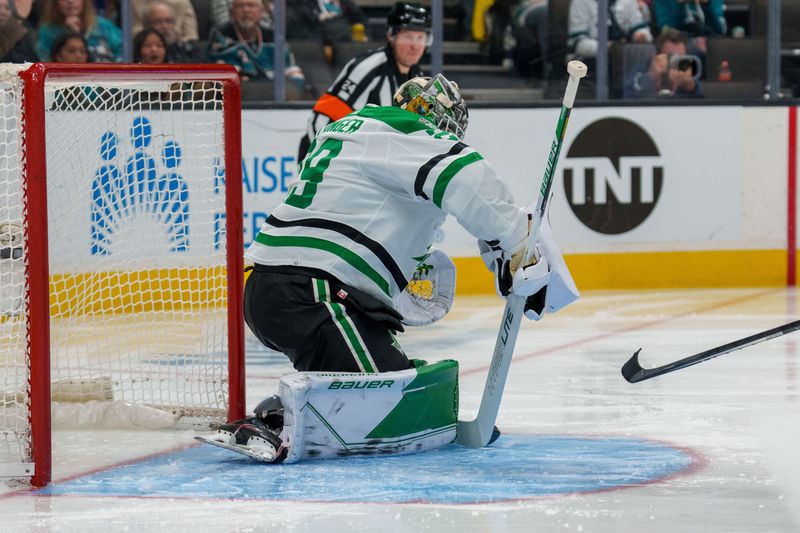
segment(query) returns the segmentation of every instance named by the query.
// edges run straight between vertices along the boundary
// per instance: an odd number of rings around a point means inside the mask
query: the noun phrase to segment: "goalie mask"
[[[434,123],[438,128],[452,133],[463,140],[468,123],[468,111],[465,103],[459,93],[458,86],[445,78],[441,73],[432,78],[424,77],[416,77],[404,83],[397,91],[394,96],[395,104],[403,109],[419,114]]]

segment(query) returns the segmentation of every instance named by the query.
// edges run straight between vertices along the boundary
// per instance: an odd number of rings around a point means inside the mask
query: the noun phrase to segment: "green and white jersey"
[[[296,265],[324,270],[344,283],[364,291],[389,304],[403,290],[418,264],[426,258],[437,230],[448,214],[455,216],[461,225],[477,238],[497,242],[505,250],[515,250],[523,245],[527,232],[527,216],[514,203],[509,190],[479,153],[419,115],[393,107],[369,106],[326,126],[315,138],[299,170],[299,179],[289,192],[283,203],[276,207],[247,251],[246,257],[261,265]]]

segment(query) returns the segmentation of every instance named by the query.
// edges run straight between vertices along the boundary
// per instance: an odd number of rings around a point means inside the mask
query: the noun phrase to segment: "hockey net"
[[[90,68],[35,64],[0,66],[0,477],[31,478],[36,486],[50,481],[50,413],[54,426],[163,427],[189,420],[208,424],[243,415],[241,294],[242,258],[239,90],[235,72],[224,66],[201,66],[179,69],[97,65]]]

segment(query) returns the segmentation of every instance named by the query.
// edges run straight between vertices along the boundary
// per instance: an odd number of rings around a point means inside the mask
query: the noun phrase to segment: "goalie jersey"
[[[523,246],[527,231],[527,216],[514,203],[508,188],[479,153],[419,115],[394,107],[368,106],[325,127],[315,138],[298,170],[298,179],[283,202],[275,208],[248,249],[245,257],[260,265],[309,267],[325,271],[343,283],[361,290],[392,306],[394,298],[404,289],[419,263],[425,260],[437,231],[448,214],[455,216],[461,225],[475,237],[496,243],[505,250],[514,251]]]

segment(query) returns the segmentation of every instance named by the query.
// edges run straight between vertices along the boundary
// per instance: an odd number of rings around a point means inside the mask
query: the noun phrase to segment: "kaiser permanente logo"
[[[91,254],[96,255],[109,255],[127,230],[142,228],[143,219],[162,227],[169,252],[186,252],[189,247],[189,193],[186,181],[181,171],[182,148],[175,140],[167,139],[159,153],[154,153],[152,125],[148,119],[140,116],[133,119],[126,139],[119,139],[115,132],[109,130],[101,135],[99,150],[102,165],[96,170],[91,186],[90,237]],[[120,143],[124,146],[132,146],[133,152],[126,158],[120,155]],[[150,239],[152,235],[139,235],[145,239]]]
[[[620,118],[605,118],[592,123],[580,132],[570,147],[563,165],[563,181],[568,202],[578,219],[589,228],[600,233],[612,235],[625,233],[637,227],[652,213],[659,199],[664,179],[664,162],[654,141],[646,131],[634,122]]]

